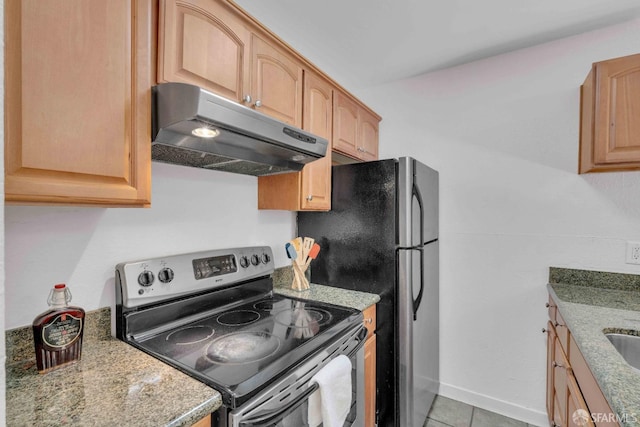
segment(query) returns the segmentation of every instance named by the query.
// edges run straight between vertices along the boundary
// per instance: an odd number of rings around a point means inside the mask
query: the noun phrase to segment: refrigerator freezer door
[[[398,276],[399,380],[400,397],[399,402],[398,425],[416,427],[423,425],[432,402],[438,390],[439,380],[439,341],[438,240],[438,173],[411,158],[401,158],[399,164],[398,199],[399,225]]]

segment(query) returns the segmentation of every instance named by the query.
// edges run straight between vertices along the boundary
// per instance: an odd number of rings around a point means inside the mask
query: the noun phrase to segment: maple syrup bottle
[[[69,306],[72,296],[65,284],[57,284],[51,291],[47,301],[51,308],[37,317],[33,321],[33,331],[37,368],[38,372],[45,373],[80,360],[84,327],[85,312],[82,308]]]

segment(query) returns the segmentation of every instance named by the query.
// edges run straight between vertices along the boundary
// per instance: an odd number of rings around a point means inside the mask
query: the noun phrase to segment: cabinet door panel
[[[358,156],[357,144],[358,138],[358,105],[337,90],[334,95],[334,110],[333,149],[343,153],[354,157]]]
[[[557,339],[554,326],[551,322],[548,322],[547,327],[547,357],[546,402],[547,412],[550,423],[554,421],[555,403],[556,396],[554,380],[555,376],[554,374],[555,366],[554,362],[555,360],[555,343]]]
[[[379,143],[378,128],[378,120],[366,111],[361,109],[360,114],[360,139],[361,157],[366,161],[378,160],[378,147]]]
[[[165,81],[182,82],[195,84],[234,101],[241,102],[247,91],[248,73],[248,62],[245,57],[248,47],[249,33],[240,19],[236,16],[223,4],[217,2],[201,0],[180,1],[176,0],[167,0],[161,3],[159,25],[159,55],[158,78],[160,82]]]
[[[254,99],[254,107],[264,113],[297,127],[302,127],[302,107],[303,69],[293,58],[261,39],[258,35],[253,34],[251,47],[252,53],[252,88],[251,92]]]
[[[332,101],[332,87],[329,83],[310,72],[306,72],[304,84],[303,128],[318,136],[325,138],[329,141],[326,156],[305,166],[302,173],[302,185],[301,204],[303,210],[329,210],[331,206],[331,138],[333,106]]]
[[[553,364],[554,368],[554,392],[555,396],[554,407],[554,419],[557,413],[560,415],[560,420],[555,420],[557,425],[563,426],[567,426],[568,406],[568,388],[567,386],[569,365],[559,340],[556,338],[554,345],[554,360]]]
[[[376,398],[376,343],[377,339],[375,334],[366,340],[364,345],[365,357],[364,355],[365,363],[365,412],[364,416],[365,426],[375,426]]]
[[[6,122],[5,156],[5,200],[36,203],[128,204],[148,204],[150,196],[150,36],[151,2],[146,0],[114,2],[78,0],[39,1],[35,0],[11,0],[6,3],[6,72],[7,90],[5,100]]]
[[[595,427],[589,410],[583,398],[579,387],[573,375],[568,375],[567,381],[568,393],[568,406],[567,425],[570,427]]]
[[[640,95],[640,54],[634,56],[601,63],[598,64],[596,69],[597,81],[597,89],[599,104],[596,108],[597,113],[596,136],[597,143],[595,153],[595,163],[640,162]]]

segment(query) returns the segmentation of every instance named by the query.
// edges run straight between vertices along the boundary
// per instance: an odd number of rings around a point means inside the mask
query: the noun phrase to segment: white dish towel
[[[308,406],[309,426],[316,427],[322,423],[323,427],[343,427],[345,421],[351,407],[352,391],[352,381],[351,374],[352,366],[351,361],[346,355],[340,355],[332,360],[312,377],[309,385],[316,383],[320,386],[309,398]]]

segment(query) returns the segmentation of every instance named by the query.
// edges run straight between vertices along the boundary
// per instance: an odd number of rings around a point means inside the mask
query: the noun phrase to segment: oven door
[[[351,359],[352,369],[352,394],[351,409],[343,426],[348,427],[364,427],[364,340],[366,336],[366,329],[362,327],[350,332],[347,340],[340,340],[302,364],[291,373],[240,407],[230,411],[225,408],[221,408],[219,418],[221,426],[236,427],[308,427],[308,404],[310,396],[318,389],[317,384],[309,385],[312,377],[333,358],[340,354],[345,354]]]

